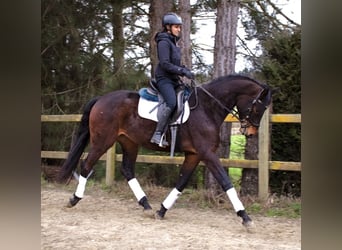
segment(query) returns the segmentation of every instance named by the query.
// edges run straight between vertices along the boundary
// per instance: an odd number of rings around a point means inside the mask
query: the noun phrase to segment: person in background
[[[154,133],[150,141],[151,143],[155,143],[164,147],[168,146],[168,142],[164,140],[161,142],[165,130],[168,125],[169,120],[172,113],[176,107],[176,89],[179,85],[180,76],[184,76],[190,79],[194,79],[194,74],[189,69],[184,66],[181,66],[181,49],[178,44],[181,34],[182,20],[176,13],[168,13],[162,17],[162,22],[163,30],[155,35],[155,40],[157,44],[157,53],[159,61],[155,71],[156,85],[157,89],[164,99],[166,106],[160,117],[158,115],[158,122]]]

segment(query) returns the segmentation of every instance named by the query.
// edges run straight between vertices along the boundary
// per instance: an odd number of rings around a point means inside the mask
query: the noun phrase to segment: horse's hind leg
[[[145,193],[141,187],[138,181],[135,177],[135,164],[138,152],[138,145],[133,142],[126,137],[120,137],[120,138],[119,142],[122,148],[123,154],[122,164],[121,168],[121,172],[128,182],[128,184],[135,196],[139,204],[143,207],[144,211],[148,213],[153,210],[148,201]]]
[[[112,144],[113,143],[109,144],[105,144],[106,146],[102,145],[100,146],[93,146],[90,150],[86,159],[85,160],[81,162],[81,172],[78,178],[78,184],[75,192],[71,198],[70,199],[68,205],[67,203],[67,207],[72,207],[74,206],[83,198],[86,184],[87,180],[90,176],[92,172],[93,168],[94,165],[103,154],[109,149]]]

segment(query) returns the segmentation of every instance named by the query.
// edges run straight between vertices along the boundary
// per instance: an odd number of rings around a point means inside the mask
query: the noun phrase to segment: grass
[[[290,199],[287,197],[280,197],[275,200],[274,204],[270,207],[265,209],[265,215],[271,217],[279,217],[296,218],[300,218],[301,216],[301,203],[299,199]]]

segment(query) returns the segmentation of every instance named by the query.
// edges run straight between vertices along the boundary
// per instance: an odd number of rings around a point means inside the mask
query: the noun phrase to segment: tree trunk
[[[238,15],[239,11],[239,6],[240,0],[234,0],[228,1],[222,0],[218,0],[217,5],[217,13],[216,28],[214,50],[214,69],[213,76],[214,78],[232,73],[235,71],[236,40],[237,32]]]
[[[257,196],[259,191],[258,190],[258,169],[244,168],[242,171],[241,185],[240,194],[242,196]],[[250,138],[246,137],[245,155],[245,159],[250,160],[258,160],[258,134]],[[269,107],[270,112],[272,112],[272,103]],[[272,129],[271,124],[270,123],[270,128],[269,130],[271,134]],[[270,151],[271,147],[269,144],[269,149]]]
[[[258,194],[258,169],[245,168],[242,170],[242,174],[241,185],[240,194],[243,196],[257,196]],[[245,159],[252,160],[257,160],[258,158],[258,135],[251,137],[250,138],[246,137],[245,158]]]
[[[158,62],[157,53],[156,43],[154,39],[156,33],[162,30],[162,16],[168,12],[171,12],[173,5],[173,1],[169,0],[162,0],[164,1],[156,0],[151,0],[150,4],[149,13],[150,35],[150,49],[151,71],[151,78],[154,78],[154,75],[156,67]]]
[[[112,45],[113,51],[113,58],[114,62],[113,71],[114,74],[118,74],[122,69],[124,64],[124,60],[125,42],[123,28],[124,28],[123,17],[123,13],[124,3],[125,2],[116,0],[111,2],[112,4],[113,11],[112,15],[113,37],[113,41]]]
[[[221,0],[217,0],[217,12],[216,27],[214,51],[214,68],[213,77],[215,78],[229,74],[235,71],[236,38],[238,17],[239,5],[240,1],[236,0],[229,1]],[[217,152],[218,156],[228,158],[230,151],[230,139],[232,123],[223,123],[220,132],[220,144]],[[214,198],[222,189],[217,183],[210,172],[206,168],[205,185],[208,190],[209,198]]]
[[[182,26],[181,37],[180,45],[182,49],[182,63],[191,70],[192,64],[192,59],[191,42],[190,38],[191,30],[191,11],[190,0],[180,0],[179,3],[180,8],[179,11],[180,17],[181,15],[183,25]]]

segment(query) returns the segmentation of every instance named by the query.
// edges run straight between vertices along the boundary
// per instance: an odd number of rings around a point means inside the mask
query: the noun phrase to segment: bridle
[[[198,97],[197,88],[199,88],[211,98],[223,109],[229,113],[234,117],[239,120],[242,129],[245,129],[250,126],[258,127],[261,125],[259,124],[249,120],[249,118],[255,105],[258,103],[263,105],[266,110],[268,106],[263,104],[263,103],[260,99],[261,94],[267,89],[263,88],[262,88],[252,102],[251,107],[248,108],[247,111],[248,112],[245,118],[240,119],[238,111],[234,109],[230,109],[226,106],[201,85],[197,84],[194,80],[191,80],[191,87],[194,89],[195,95],[196,104],[192,107],[190,107],[191,110],[195,109],[198,105]]]
[[[254,107],[257,103],[261,104],[265,107],[263,108],[266,109],[269,107],[263,103],[260,99],[261,94],[267,89],[263,88],[259,91],[259,92],[257,96],[253,99],[251,107],[248,108],[247,111],[248,112],[245,118],[241,120],[240,119],[241,125],[241,127],[244,128],[243,124],[247,124],[248,123],[247,120],[249,121],[249,123],[255,127],[259,127],[260,125],[260,123],[256,123],[250,120],[249,120],[248,120],[250,116]],[[246,127],[248,126],[246,125],[245,125]]]

